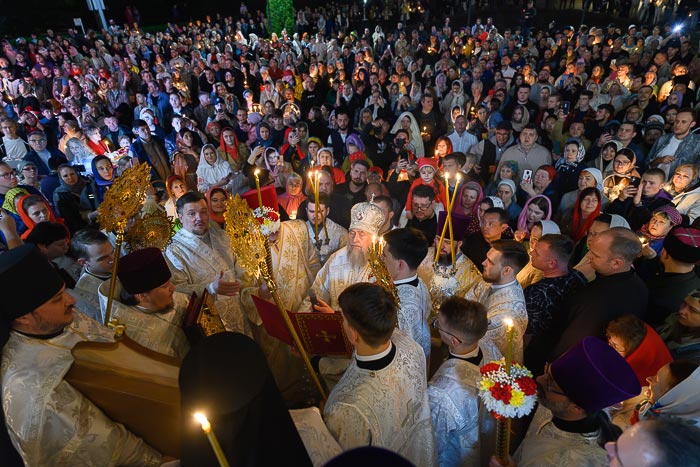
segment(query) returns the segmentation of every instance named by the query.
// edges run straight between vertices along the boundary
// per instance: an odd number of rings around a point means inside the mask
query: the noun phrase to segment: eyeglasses
[[[632,163],[630,162],[632,161],[615,160],[614,163],[614,165],[621,166],[626,166]]]
[[[15,178],[17,175],[15,171],[10,171],[12,172],[8,172],[0,173],[0,178],[8,180],[8,179]]]
[[[557,384],[556,383],[551,375],[550,369],[551,365],[548,361],[544,367],[544,375],[546,384],[545,389],[546,391],[551,393],[569,397],[563,392],[552,388],[553,384]]]
[[[434,329],[444,333],[457,340],[460,344],[464,342],[463,341],[455,335],[439,327],[438,322],[438,317],[436,317],[431,321],[431,325]]]
[[[421,211],[425,211],[430,209],[433,203],[431,201],[429,204],[425,205],[421,205],[414,203],[413,202],[413,206],[416,210]]]
[[[27,166],[23,168],[22,171],[37,171],[37,167],[33,166]]]

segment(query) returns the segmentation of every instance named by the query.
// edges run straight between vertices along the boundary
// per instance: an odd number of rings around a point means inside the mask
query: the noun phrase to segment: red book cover
[[[350,356],[353,350],[343,330],[343,319],[341,313],[337,312],[333,314],[324,313],[302,312],[297,313],[288,312],[292,323],[308,354],[313,355]],[[281,315],[275,304],[256,296],[251,295],[268,334],[293,347],[293,341]]]

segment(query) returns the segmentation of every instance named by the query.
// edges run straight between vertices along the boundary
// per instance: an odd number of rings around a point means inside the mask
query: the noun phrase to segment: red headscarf
[[[225,221],[223,214],[217,214],[213,212],[211,204],[211,198],[214,192],[218,191],[223,193],[228,201],[229,196],[227,192],[223,188],[219,187],[213,187],[207,191],[206,196],[207,205],[210,219],[215,222],[221,227],[223,228]]]
[[[19,198],[18,203],[18,213],[21,219],[27,227],[27,229],[21,236],[22,240],[25,240],[26,238],[32,231],[37,224],[31,219],[24,208],[24,204],[27,199],[32,196],[41,196],[37,195],[26,194]],[[63,224],[65,220],[56,218],[54,213],[49,204],[42,197],[42,203],[43,201],[49,211],[49,217],[48,221],[55,222]]]
[[[238,146],[239,142],[236,134],[234,129],[228,126],[221,129],[220,136],[220,144],[219,149],[224,153],[240,167],[243,162],[240,158],[238,150]],[[233,133],[234,139],[234,146],[227,146],[224,139],[224,131],[229,131]]]
[[[586,235],[590,227],[600,213],[601,207],[601,193],[595,188],[590,187],[580,191],[574,206],[571,233],[571,238],[576,242],[580,240]],[[597,195],[598,202],[596,208],[589,216],[582,220],[581,215],[580,204],[585,197],[594,193]]]

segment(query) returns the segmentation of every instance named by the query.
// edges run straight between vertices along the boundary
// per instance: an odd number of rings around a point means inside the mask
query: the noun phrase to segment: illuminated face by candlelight
[[[664,213],[655,213],[652,217],[648,224],[648,228],[649,232],[652,236],[659,237],[665,237],[673,226],[668,216]]]
[[[435,151],[436,155],[440,157],[444,157],[448,152],[448,147],[447,143],[444,139],[440,139],[436,145],[436,147]]]

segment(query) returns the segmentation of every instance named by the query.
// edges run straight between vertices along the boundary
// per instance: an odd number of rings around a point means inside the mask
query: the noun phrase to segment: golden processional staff
[[[323,404],[327,399],[326,391],[312,365],[301,340],[292,323],[279,294],[272,265],[272,259],[269,241],[268,237],[262,233],[260,222],[254,217],[248,203],[237,195],[227,200],[226,211],[224,215],[227,235],[238,260],[246,271],[255,277],[263,279],[275,303],[311,377],[321,396]]]
[[[146,164],[139,164],[128,169],[119,177],[115,181],[109,190],[105,193],[104,200],[98,208],[98,222],[105,231],[113,231],[116,235],[114,259],[110,282],[108,299],[105,311],[105,325],[109,325],[111,320],[111,310],[116,282],[119,259],[126,229],[129,222],[139,211],[150,185],[150,167]]]

